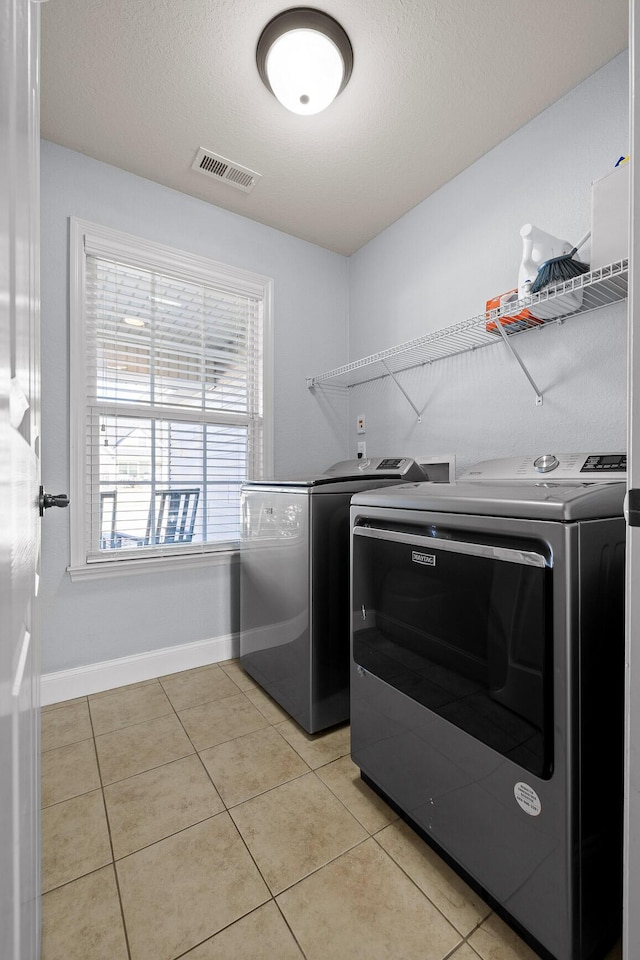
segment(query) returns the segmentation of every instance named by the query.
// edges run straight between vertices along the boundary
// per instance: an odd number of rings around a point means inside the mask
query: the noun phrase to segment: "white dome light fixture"
[[[258,70],[265,85],[287,109],[298,114],[307,115],[315,114],[325,109],[345,87],[351,74],[353,65],[353,52],[348,36],[339,23],[327,14],[313,8],[297,7],[280,13],[266,25],[258,41],[256,56]]]

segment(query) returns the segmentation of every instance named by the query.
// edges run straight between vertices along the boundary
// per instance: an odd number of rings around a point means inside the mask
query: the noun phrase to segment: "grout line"
[[[246,698],[262,715],[273,728],[278,724],[290,719],[289,715],[283,716],[278,716],[277,720],[272,720],[265,712],[266,709],[278,707],[278,711],[283,709],[277,701],[272,699],[267,692],[259,687],[255,687],[250,690],[244,692]],[[263,704],[265,710],[257,703],[255,703],[248,694],[257,692],[260,693],[268,700],[267,705]]]
[[[144,769],[136,771],[135,773],[130,773],[123,777],[102,784],[103,788],[110,787],[116,784],[124,782],[124,781],[159,768],[173,762],[192,756],[196,753],[195,748],[192,752],[165,761]]]
[[[121,732],[121,731],[130,729],[131,727],[138,726],[144,723],[149,723],[155,720],[160,720],[171,715],[173,710],[167,710],[167,712],[145,718],[141,720],[136,720],[129,723],[125,723],[112,729],[101,731],[94,736],[102,737]]]
[[[129,940],[129,935],[125,917],[119,878],[115,861],[113,865],[113,870],[119,904],[124,936],[129,959],[131,960],[131,948]]]
[[[182,721],[178,712],[170,698],[164,689],[160,680],[160,684],[168,699],[171,706],[172,711],[179,723],[181,728],[187,737],[192,746],[195,753],[197,754],[197,750],[195,745],[193,741],[189,735]]]
[[[67,747],[73,746],[79,743],[82,743],[87,741],[93,739],[93,734],[90,734],[89,736],[70,741],[53,747],[49,747],[40,751],[42,756],[55,750],[61,750]]]
[[[241,805],[266,794],[286,784],[294,781],[315,771],[307,766],[307,770],[288,779],[259,791],[258,793],[247,797],[234,803],[229,804],[224,798],[213,776],[199,754],[231,742],[232,743],[252,736],[270,728],[266,727],[241,736],[214,746],[205,748],[203,751],[196,752],[210,780],[227,811],[234,809]]]
[[[56,711],[61,708],[80,705],[81,701],[88,702],[88,695],[84,695],[76,698],[71,698],[68,700],[60,701],[42,706],[40,706],[40,712],[41,716],[45,716]]]
[[[227,814],[235,830],[248,853],[266,887],[271,899],[275,901],[275,895],[272,891],[270,886],[266,879],[244,837],[240,831],[230,811],[226,810]]]
[[[209,941],[214,939],[218,934],[228,929],[254,913],[271,902],[275,902],[272,896],[270,899],[250,910],[245,914],[222,927],[210,936],[188,948],[189,949],[171,960],[182,960],[182,958],[187,957],[191,952]]]
[[[195,754],[205,774],[212,786],[218,799],[223,806],[224,810],[228,809],[225,801],[210,772],[202,759],[199,752],[197,750]]]
[[[461,943],[457,944],[454,948],[443,957],[442,960],[456,960],[456,956],[461,949],[465,946],[469,946],[464,938]],[[473,956],[478,958],[476,960],[482,960],[477,955],[475,951],[473,951]],[[473,949],[470,946],[469,949]]]
[[[368,842],[371,838],[367,836],[347,848],[311,870],[306,874],[273,895],[274,899],[291,890],[298,885],[321,871],[335,862],[358,848]]]
[[[41,896],[45,898],[49,894],[63,889],[64,888],[69,886],[79,880],[83,879],[110,867],[114,868],[113,862],[108,862],[98,867],[93,868],[84,873],[63,882],[42,892]]]
[[[233,674],[238,671],[232,669],[230,673],[220,664],[220,668],[227,677],[232,680],[239,687],[238,681],[234,678]],[[240,671],[241,669],[239,659],[235,659],[233,660],[225,662],[225,666],[233,665],[235,664]],[[247,677],[247,674],[243,671],[242,675]],[[241,692],[245,692],[244,690]]]
[[[162,767],[171,765],[188,759],[198,754],[195,751],[180,757],[173,758],[164,762],[128,775],[120,779],[104,784],[103,790],[116,785],[124,783],[128,780],[132,780],[138,777],[159,769]]]
[[[111,846],[113,859],[112,865],[119,905],[126,947],[128,952],[129,960],[131,960],[131,951],[128,930],[124,912],[124,908],[120,886],[120,882],[116,865],[115,854],[113,849],[113,845],[110,822],[103,790],[103,801],[105,805],[105,813],[107,820],[107,824]]]
[[[157,716],[149,717],[142,720],[137,720],[131,723],[125,724],[115,729],[94,734],[95,739],[99,739],[117,734],[124,730],[129,730],[134,727],[150,723],[156,720],[160,720],[172,716],[175,711],[172,705],[171,710]]]
[[[297,935],[293,929],[290,925],[279,904],[275,898],[274,899],[275,906],[292,936],[301,953],[303,957],[307,960],[307,955],[303,949],[302,945],[298,939]]]
[[[391,853],[382,846],[378,839],[378,834],[371,837],[377,844],[382,851],[401,871],[444,919],[462,939],[455,949],[459,949],[487,918],[484,918],[477,922],[468,934],[463,934],[455,924],[419,885],[415,879],[409,874],[406,868],[393,857]],[[416,838],[425,843],[419,835],[415,834]],[[439,858],[440,862],[445,863]],[[448,953],[447,957],[452,955]],[[444,960],[448,960],[445,956]]]
[[[315,768],[313,771],[319,783],[336,799],[355,822],[364,830],[367,835],[367,839],[372,837],[372,835],[368,829],[358,818],[342,799],[320,778]]]
[[[94,753],[100,786],[103,793],[103,804],[104,802],[104,790],[101,767],[96,744],[95,731],[93,723],[93,718],[91,714],[91,710],[89,708],[89,720],[91,728]],[[105,805],[105,811],[106,809],[106,803]]]
[[[125,860],[136,855],[141,852],[179,835],[195,827],[214,819],[227,811],[220,811],[220,812],[201,819],[195,822],[174,831],[162,837],[160,837],[114,860],[114,865],[120,863]]]
[[[479,895],[477,895],[488,908],[489,912],[486,916],[482,917],[469,932],[465,937],[465,942],[479,930],[494,914],[494,912],[484,900]]]
[[[52,810],[53,808],[73,800],[79,799],[93,793],[96,793],[102,789],[101,785],[98,785],[82,792],[56,801],[45,806],[41,806],[41,815],[46,811]]]
[[[314,771],[323,785],[326,786],[336,799],[340,801],[345,808],[357,821],[368,834],[372,837],[379,833],[398,819],[398,815],[389,807],[388,808],[393,815],[394,813],[394,818],[372,832],[360,818],[335,791],[331,785],[327,783],[319,777],[318,772],[326,767],[343,759],[345,756],[350,758],[350,754],[347,754],[314,770]]]
[[[474,960],[483,960],[483,955],[480,954],[478,949],[477,949],[469,943],[469,939],[482,925],[489,917],[485,917],[484,920],[477,924],[464,939],[464,944],[471,952]],[[533,959],[538,960],[539,956],[537,952],[533,952]],[[524,945],[526,949],[528,945],[519,939]]]
[[[44,891],[43,895],[68,885],[76,880],[81,879],[109,866],[114,866],[113,855],[113,850],[107,821],[107,828],[109,840],[109,847],[111,855],[111,860],[90,869],[71,878]],[[88,796],[95,793],[100,793],[106,820],[106,813],[104,796],[101,788],[97,788],[67,799],[70,800],[77,799]],[[56,804],[54,804],[42,809],[47,810],[68,801],[60,801]]]
[[[176,717],[189,741],[193,745],[194,752],[198,753],[202,750],[209,749],[213,746],[217,746],[218,744],[211,745],[201,748],[197,747],[193,739],[189,734],[177,710],[172,706]],[[207,701],[207,703],[220,702],[218,701]],[[226,700],[231,698],[222,698]],[[238,738],[229,738],[233,740]],[[198,704],[194,706],[202,706]],[[187,710],[191,708],[183,708]],[[221,741],[225,743],[229,741]]]
[[[221,696],[213,697],[209,697],[206,699],[191,703],[186,704],[178,708],[176,708],[171,699],[170,695],[162,688],[170,704],[173,711],[177,713],[214,703],[222,702],[222,701],[236,697],[244,692],[238,688],[232,693],[227,693]]]
[[[211,773],[202,759],[199,752],[196,750],[196,755],[208,778],[211,783],[226,812],[229,809],[225,800],[216,784],[214,779]]]
[[[278,721],[278,723],[272,723],[272,725],[277,731],[283,739],[314,772],[336,761],[341,759],[345,756],[350,756],[350,751],[346,753],[320,764],[316,767],[312,767],[295,745],[290,742],[278,728],[285,723],[293,723],[296,729],[304,730],[292,717],[287,719]],[[310,736],[322,737],[322,731],[316,734]],[[347,723],[342,726],[348,726]],[[329,732],[334,732],[333,729]]]
[[[293,783],[297,780],[307,776],[315,771],[309,770],[267,788],[255,794],[228,806],[223,798],[227,812],[231,812],[244,804],[265,796],[270,793],[288,784]]]
[[[93,718],[89,704],[89,716],[93,737],[94,750],[100,783],[103,803],[112,857],[112,866],[121,918],[126,947],[129,960],[131,960],[131,951],[121,892],[118,874],[116,866],[111,826],[105,794],[101,767],[97,748]]]

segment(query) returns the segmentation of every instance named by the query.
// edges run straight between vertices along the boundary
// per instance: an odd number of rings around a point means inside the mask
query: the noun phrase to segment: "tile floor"
[[[42,713],[43,960],[377,960],[535,960],[536,955],[362,782],[349,756],[349,726],[308,737],[234,662],[229,661],[46,707]]]

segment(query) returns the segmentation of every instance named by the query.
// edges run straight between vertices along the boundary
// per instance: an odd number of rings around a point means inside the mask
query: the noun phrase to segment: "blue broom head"
[[[589,264],[578,260],[572,259],[573,251],[571,253],[548,260],[539,267],[536,277],[530,289],[531,294],[537,293],[549,286],[557,284],[581,275],[589,271]]]

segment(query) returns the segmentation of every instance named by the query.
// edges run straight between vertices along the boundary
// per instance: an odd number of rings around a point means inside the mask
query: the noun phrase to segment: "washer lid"
[[[266,478],[244,482],[242,486],[243,489],[271,487],[276,488],[289,487],[301,487],[306,488],[342,482],[346,479],[340,476],[332,477],[328,477],[325,473],[312,476],[289,478]]]
[[[351,459],[335,463],[323,473],[305,477],[263,479],[247,482],[244,487],[258,486],[287,487],[312,487],[329,484],[343,483],[347,481],[365,481],[370,487],[372,479],[381,482],[392,480],[425,480],[425,473],[414,459],[406,457],[378,457],[373,458]]]
[[[352,501],[353,506],[391,508],[395,510],[415,510],[435,512],[548,520],[564,522],[622,516],[626,484],[621,481],[591,483],[566,481],[555,483],[551,480],[535,482],[521,481],[462,481],[447,484],[415,483],[391,486],[387,488],[354,494]]]

